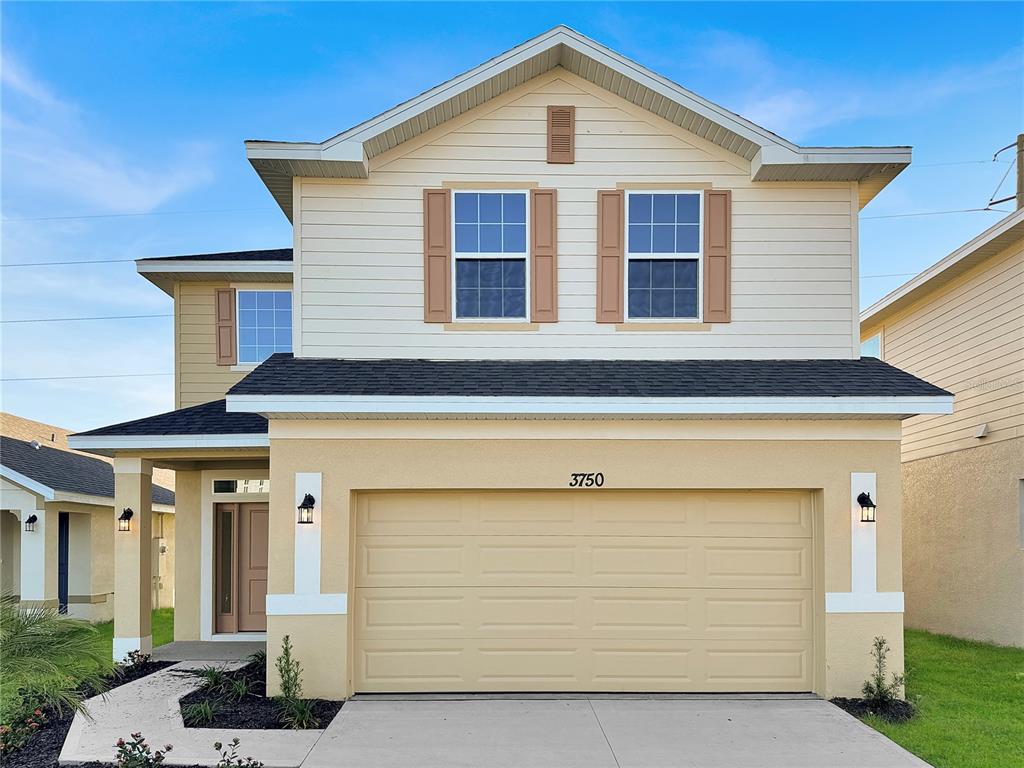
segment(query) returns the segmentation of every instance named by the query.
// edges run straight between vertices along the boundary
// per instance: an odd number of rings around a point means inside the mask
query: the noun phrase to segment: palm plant
[[[85,691],[102,692],[105,688],[105,678],[114,668],[109,648],[103,637],[87,622],[62,615],[54,608],[22,608],[12,595],[0,595],[0,724],[10,724],[24,712],[40,708],[62,715],[70,711],[84,711]]]

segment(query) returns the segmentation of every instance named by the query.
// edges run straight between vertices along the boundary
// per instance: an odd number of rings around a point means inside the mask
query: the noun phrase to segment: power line
[[[5,268],[12,267],[41,266],[58,265],[93,264],[106,263],[112,263],[133,262],[137,260],[131,257],[126,259],[111,259],[72,261],[31,262],[8,264],[0,264],[0,266]]]
[[[883,219],[931,216],[973,212],[982,212],[1011,213],[1008,211],[987,207],[983,208],[971,208],[941,211],[919,212],[900,214],[881,215],[877,216],[860,217],[860,221]]]
[[[892,273],[886,274],[864,275],[859,275],[860,279],[883,278],[892,277],[896,277],[913,276],[919,274],[916,272],[914,273]]]
[[[173,376],[173,373],[140,373],[136,374],[118,374],[96,375],[70,376],[42,377],[8,378],[0,379],[0,382],[20,382],[43,381],[96,379],[123,378],[145,377],[168,376]]]
[[[157,216],[196,215],[245,212],[260,212],[271,213],[274,209],[262,207],[258,208],[237,208],[182,211],[167,211],[137,212],[102,214],[52,216],[15,218],[4,218],[1,223],[53,221],[134,217]]]
[[[912,163],[907,170],[912,170],[916,168],[939,167],[965,165],[999,163],[1004,163],[1009,164],[1013,161],[1003,161],[995,160],[991,159],[977,160],[951,161],[946,162],[928,163],[924,164]]]
[[[42,318],[26,319],[0,320],[0,322],[5,324],[55,322],[87,321],[100,320],[138,319],[149,318],[162,318],[173,317],[173,314],[153,314],[108,316],[78,317]]]

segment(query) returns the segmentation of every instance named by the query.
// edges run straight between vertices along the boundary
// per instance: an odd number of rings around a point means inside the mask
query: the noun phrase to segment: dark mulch
[[[1,761],[4,768],[57,768],[59,755],[74,718],[73,713],[66,713],[62,716],[49,712],[45,721],[26,745],[8,755],[4,755]],[[129,667],[119,668],[109,680],[108,691],[170,666],[174,662],[159,662],[149,661]],[[96,695],[94,690],[83,688],[83,693],[88,697]],[[113,756],[114,748],[112,744],[110,752]]]
[[[265,679],[265,665],[254,660],[242,668],[224,673],[225,683],[221,690],[213,690],[205,686],[182,697],[179,702],[185,725],[192,728],[247,729],[284,729],[288,727],[282,723],[280,706],[276,700],[266,696]],[[312,706],[319,728],[326,728],[343,706],[343,702],[318,699],[312,699]],[[214,719],[208,722],[193,722],[186,716],[190,707],[208,701],[214,709]],[[231,682],[245,678],[249,685],[249,694],[240,698],[231,695]]]
[[[884,707],[876,707],[866,700],[859,698],[846,698],[838,697],[831,699],[831,702],[850,714],[859,718],[869,715],[875,715],[893,723],[900,723],[908,721],[916,715],[916,709],[909,701],[897,700]]]

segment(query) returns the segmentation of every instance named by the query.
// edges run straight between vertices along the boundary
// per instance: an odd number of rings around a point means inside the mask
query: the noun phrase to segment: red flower
[[[123,738],[119,738],[116,743],[117,748],[118,747],[122,747],[126,744]]]

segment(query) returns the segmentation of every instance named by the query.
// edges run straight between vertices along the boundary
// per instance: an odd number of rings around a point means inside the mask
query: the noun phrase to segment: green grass
[[[173,635],[174,613],[173,608],[156,609],[152,613],[152,627],[153,647],[164,645],[173,641]],[[95,625],[97,629],[104,638],[111,654],[113,653],[113,622],[109,621]]]
[[[905,634],[908,697],[918,705],[919,711],[915,719],[903,724],[891,724],[874,717],[865,718],[865,722],[937,768],[993,768],[997,766],[1024,765],[1024,649],[1001,647],[908,629]]]

